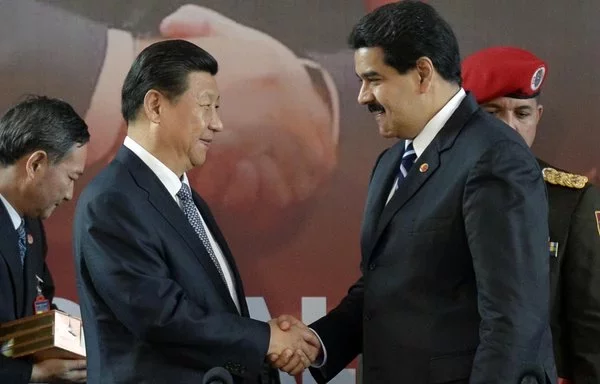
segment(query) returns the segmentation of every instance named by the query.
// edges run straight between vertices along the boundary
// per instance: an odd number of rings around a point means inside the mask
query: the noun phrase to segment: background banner
[[[220,70],[217,78],[222,94],[221,111],[225,129],[216,138],[205,166],[189,174],[193,187],[207,199],[226,237],[241,270],[253,317],[265,319],[287,312],[310,323],[336,305],[359,275],[359,230],[370,171],[380,151],[394,143],[380,138],[373,117],[356,102],[359,85],[353,69],[353,54],[345,44],[351,28],[366,11],[387,1],[349,0],[183,0],[39,0],[5,0],[0,2],[0,82],[0,110],[4,110],[28,93],[42,93],[71,102],[90,126],[92,136],[86,173],[77,186],[75,200],[58,209],[46,223],[50,265],[60,297],[77,303],[71,243],[72,218],[77,194],[98,171],[111,160],[125,135],[125,126],[120,115],[120,90],[124,76],[137,53],[151,42],[166,38],[184,37],[205,48],[219,60]],[[455,29],[463,57],[490,45],[513,45],[528,49],[547,62],[549,69],[541,100],[545,107],[533,152],[557,167],[584,174],[597,184],[600,161],[599,143],[600,57],[600,1],[579,0],[576,7],[562,0],[531,0],[519,3],[495,0],[430,1]],[[354,369],[348,369],[335,382],[347,384],[355,383]],[[304,383],[314,382],[305,375]],[[288,376],[283,383],[294,383]]]

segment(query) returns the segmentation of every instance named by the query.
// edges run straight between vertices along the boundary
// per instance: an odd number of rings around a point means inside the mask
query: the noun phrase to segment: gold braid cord
[[[543,176],[545,181],[551,184],[558,185],[571,188],[580,189],[584,188],[587,182],[588,182],[588,178],[585,176],[559,171],[553,168],[545,168],[542,170]]]

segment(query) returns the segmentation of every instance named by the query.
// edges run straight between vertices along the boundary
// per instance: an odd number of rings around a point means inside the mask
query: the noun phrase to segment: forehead
[[[193,72],[188,75],[188,88],[187,92],[196,99],[200,99],[205,98],[212,100],[219,98],[219,92],[215,77],[207,72]]]
[[[537,99],[533,98],[523,99],[507,97],[499,97],[483,104],[484,107],[490,107],[508,109],[512,109],[525,108],[527,107],[532,108],[536,108],[538,104]]]
[[[384,62],[384,50],[380,47],[364,47],[356,50],[354,54],[355,70],[358,76],[363,76],[362,75],[374,72],[381,74],[383,74],[395,71],[395,69]]]
[[[77,172],[82,173],[84,169],[86,158],[87,156],[88,144],[83,145],[79,144],[74,144],[70,150],[59,163],[56,164],[56,166],[64,169],[70,172]]]

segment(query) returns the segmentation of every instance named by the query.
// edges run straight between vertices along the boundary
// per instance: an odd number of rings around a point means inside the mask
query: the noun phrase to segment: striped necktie
[[[415,152],[412,141],[410,141],[407,146],[401,160],[400,166],[398,170],[397,177],[397,181],[396,188],[398,188],[402,182],[406,177],[410,169],[416,160],[417,158],[416,152]]]

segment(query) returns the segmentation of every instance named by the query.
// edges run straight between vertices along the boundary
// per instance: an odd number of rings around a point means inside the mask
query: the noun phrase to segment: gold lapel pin
[[[429,168],[429,165],[426,163],[422,163],[424,164],[421,164],[419,169],[421,173],[425,173]]]
[[[27,241],[29,245],[33,244],[33,236],[30,234],[28,234],[27,237]]]

